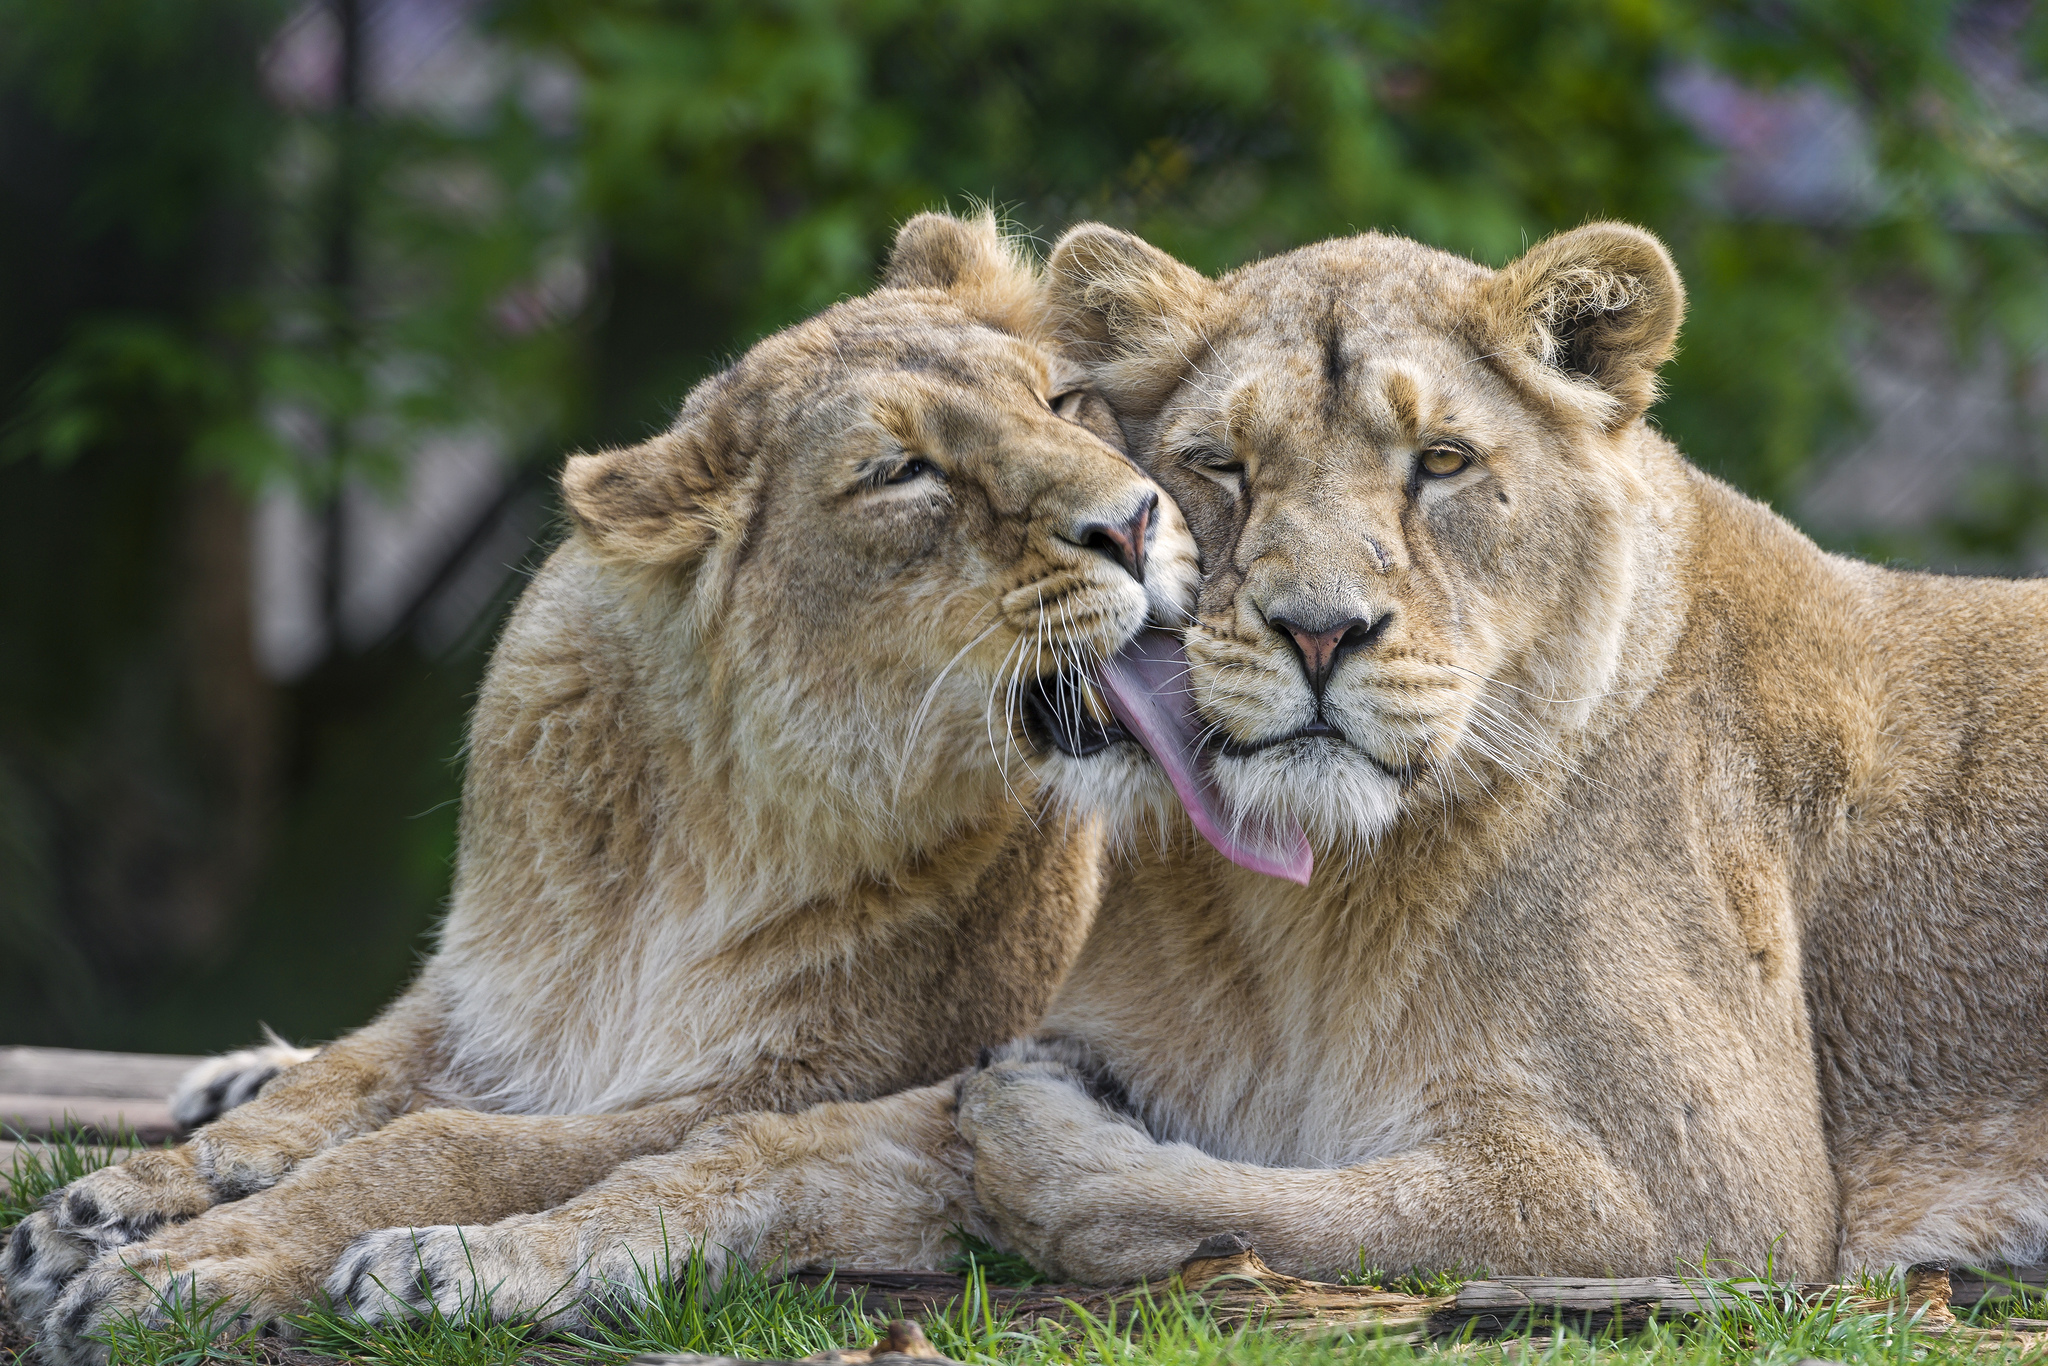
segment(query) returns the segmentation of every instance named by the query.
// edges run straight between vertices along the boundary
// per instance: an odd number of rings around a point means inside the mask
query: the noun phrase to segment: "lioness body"
[[[1083,1041],[1155,1134],[1203,1154],[1158,1152],[1123,1194],[1070,1182],[1089,1147],[1002,1136],[1014,1167],[977,1176],[1048,1264],[1096,1276],[1159,1268],[1222,1226],[1248,1229],[1274,1264],[1338,1270],[1361,1248],[1381,1265],[1474,1265],[1520,1274],[1654,1274],[1703,1252],[1801,1277],[1942,1257],[2035,1261],[2048,1245],[2048,1082],[2034,1065],[2048,1022],[2043,840],[2048,810],[2048,585],[1905,575],[1826,555],[1767,511],[1693,471],[1649,437],[1688,611],[1654,689],[1545,792],[1512,787],[1432,828],[1388,831],[1369,862],[1328,868],[1307,891],[1238,872],[1191,839],[1114,873],[1089,944],[1048,1014],[1045,1030]],[[1266,1168],[1362,1168],[1339,1179],[1225,1168],[1210,1157]]]
[[[639,1155],[670,1150],[710,1115],[876,1097],[942,1077],[1035,1021],[1086,932],[1099,890],[1100,825],[1060,810],[1047,777],[1088,764],[1037,751],[1019,697],[1084,657],[1113,653],[1155,613],[1180,611],[1194,575],[1193,549],[1176,513],[1122,453],[1048,405],[1074,390],[1046,341],[1037,279],[993,229],[927,214],[904,229],[884,288],[771,338],[694,392],[674,430],[639,447],[571,460],[563,479],[574,530],[526,590],[493,656],[473,721],[453,901],[435,956],[382,1018],[281,1074],[182,1148],[144,1154],[72,1185],[13,1233],[3,1261],[10,1296],[53,1363],[101,1359],[105,1326],[124,1313],[161,1317],[166,1289],[232,1304],[261,1323],[296,1308],[358,1235],[430,1223],[488,1221],[555,1206]]]
[[[1069,342],[1123,418],[1132,449],[1181,505],[1203,551],[1204,582],[1185,639],[1206,767],[1235,809],[1300,820],[1319,860],[1306,888],[1232,868],[1184,827],[1114,871],[1093,930],[1035,1039],[946,1084],[868,1104],[734,1117],[632,1170],[640,1213],[583,1201],[487,1227],[424,1229],[419,1248],[451,1274],[466,1263],[515,1315],[613,1292],[677,1230],[751,1259],[915,1265],[942,1220],[994,1234],[1057,1275],[1108,1282],[1168,1272],[1208,1234],[1243,1229],[1284,1270],[1452,1264],[1531,1274],[1659,1274],[1712,1257],[1802,1280],[1919,1258],[2037,1260],[2048,1248],[2048,1099],[2038,1061],[2048,992],[2048,586],[1899,574],[1824,554],[1780,519],[1692,468],[1642,420],[1677,329],[1683,294],[1660,245],[1633,229],[1598,224],[1544,244],[1499,273],[1396,239],[1368,236],[1306,248],[1210,282],[1120,232],[1075,229],[1050,262]],[[359,1245],[344,1264],[395,1273],[402,1249]],[[393,1306],[356,1280],[329,1287],[374,1314]]]
[[[1133,448],[1183,505],[1205,554],[1205,583],[1187,647],[1218,783],[1247,804],[1292,809],[1317,836],[1325,862],[1308,890],[1232,877],[1194,844],[1121,878],[1046,1028],[1082,1040],[1167,1145],[1108,1161],[1082,1137],[1052,1144],[995,1075],[968,1106],[979,1188],[1026,1250],[1067,1271],[1116,1275],[1168,1265],[1193,1234],[1248,1227],[1277,1265],[1340,1267],[1358,1246],[1383,1265],[1460,1262],[1534,1274],[1662,1272],[1707,1253],[1801,1277],[1922,1258],[2035,1260],[2048,1248],[2048,1086],[2036,1065],[2048,1004],[2048,586],[1901,574],[1825,554],[1770,512],[1695,471],[1641,419],[1677,327],[1683,293],[1659,245],[1631,229],[1599,224],[1548,242],[1500,272],[1377,235],[1318,245],[1210,282],[1117,234],[1077,232],[1053,261],[1075,339],[1132,428]],[[1213,1024],[1133,1008],[1176,970]]]

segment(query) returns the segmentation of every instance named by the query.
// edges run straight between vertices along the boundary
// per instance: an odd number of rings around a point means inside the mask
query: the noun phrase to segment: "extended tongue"
[[[1198,831],[1225,857],[1242,867],[1307,885],[1313,865],[1312,851],[1299,824],[1244,817],[1233,812],[1197,753],[1198,724],[1187,676],[1189,665],[1177,635],[1149,627],[1103,665],[1102,681],[1112,713],[1162,766]]]

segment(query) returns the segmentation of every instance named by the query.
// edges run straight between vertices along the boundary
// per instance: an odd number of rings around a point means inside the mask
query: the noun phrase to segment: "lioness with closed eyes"
[[[418,1235],[442,1291],[398,1284],[405,1251],[389,1238],[359,1242],[330,1286],[374,1315],[452,1299],[463,1256],[497,1293],[494,1312],[572,1319],[677,1237],[747,1260],[927,1265],[946,1222],[994,1237],[1059,1276],[1106,1283],[1169,1271],[1208,1235],[1242,1229],[1276,1268],[1478,1264],[1506,1273],[1638,1275],[1712,1255],[1799,1280],[1921,1259],[2036,1261],[2048,1244],[2048,646],[2048,584],[1904,574],[1826,554],[1769,511],[1693,468],[1643,418],[1681,322],[1683,291],[1662,245],[1638,229],[1599,223],[1549,240],[1500,270],[1376,234],[1307,247],[1211,280],[1111,228],[1071,230],[1049,263],[1065,344],[1122,417],[1132,450],[1184,508],[1205,572],[1185,645],[1184,706],[1118,719],[1151,748],[1195,819],[1110,874],[1092,934],[1035,1036],[947,1083],[870,1103],[728,1117],[630,1173],[637,1197]],[[1192,830],[1302,828],[1316,864],[1302,885],[1233,864]]]
[[[718,1114],[876,1097],[943,1077],[1034,1022],[1086,933],[1099,888],[1100,823],[1072,802],[1129,760],[1073,737],[1101,730],[1079,679],[1086,668],[1185,608],[1196,566],[1184,524],[1150,479],[1094,431],[1076,367],[1053,353],[1038,274],[983,221],[924,215],[903,228],[881,289],[768,339],[694,390],[673,429],[637,447],[572,458],[562,479],[572,532],[535,578],[496,648],[473,720],[453,908],[418,982],[375,1022],[282,1073],[183,1147],[144,1153],[71,1185],[15,1231],[0,1263],[11,1301],[53,1364],[105,1359],[104,1330],[125,1313],[161,1320],[168,1298],[223,1302],[264,1323],[299,1308],[358,1235],[419,1224],[487,1223],[603,1191],[620,1163],[671,1149]]]

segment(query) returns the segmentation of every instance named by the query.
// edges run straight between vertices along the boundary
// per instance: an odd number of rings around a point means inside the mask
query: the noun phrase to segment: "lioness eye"
[[[899,485],[907,483],[925,475],[939,473],[937,467],[930,462],[919,458],[912,458],[891,470],[881,482],[886,485]]]
[[[1422,472],[1429,476],[1439,478],[1448,477],[1463,471],[1471,464],[1472,457],[1469,452],[1459,448],[1446,446],[1427,449],[1421,453],[1419,462]]]
[[[1073,389],[1053,396],[1049,404],[1054,413],[1064,419],[1075,420],[1086,392],[1080,389]]]

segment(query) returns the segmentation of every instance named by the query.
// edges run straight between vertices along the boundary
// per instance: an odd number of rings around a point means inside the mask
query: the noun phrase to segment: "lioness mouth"
[[[1028,722],[1035,738],[1075,758],[1094,755],[1115,744],[1136,738],[1112,717],[1098,716],[1087,704],[1089,693],[1097,690],[1094,685],[1065,672],[1036,679],[1025,692]]]
[[[1253,741],[1243,742],[1224,737],[1217,744],[1218,753],[1231,758],[1246,758],[1300,740],[1328,739],[1347,745],[1388,776],[1398,781],[1404,792],[1414,785],[1418,771],[1413,763],[1395,764],[1352,742],[1341,731],[1325,722],[1316,721],[1288,733]]]
[[[1272,748],[1299,740],[1325,738],[1344,739],[1335,727],[1323,722],[1313,722],[1294,731],[1254,741],[1240,742],[1225,736],[1219,742],[1218,747],[1221,753],[1234,758],[1246,757]]]
[[[1178,635],[1149,627],[1104,662],[1095,680],[1115,721],[1063,719],[1079,708],[1055,706],[1058,697],[1043,696],[1044,683],[1031,689],[1031,710],[1042,725],[1048,719],[1041,706],[1051,713],[1048,736],[1069,755],[1093,754],[1123,739],[1135,740],[1159,763],[1199,833],[1226,858],[1244,868],[1307,885],[1314,859],[1304,832],[1296,822],[1234,808],[1216,783],[1199,748],[1205,731],[1195,708],[1188,680],[1188,662]]]

